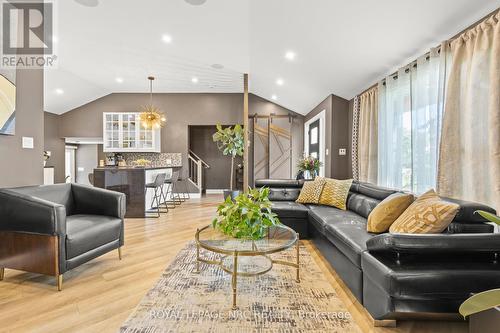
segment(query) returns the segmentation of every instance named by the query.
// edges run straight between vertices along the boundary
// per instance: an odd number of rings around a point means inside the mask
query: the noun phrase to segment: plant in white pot
[[[223,128],[219,123],[217,126],[217,132],[213,134],[213,140],[217,145],[218,149],[225,155],[231,157],[230,190],[224,190],[224,196],[225,200],[229,195],[233,199],[239,194],[239,190],[234,190],[234,161],[237,156],[242,157],[244,152],[244,129],[238,124],[233,127],[227,127]]]

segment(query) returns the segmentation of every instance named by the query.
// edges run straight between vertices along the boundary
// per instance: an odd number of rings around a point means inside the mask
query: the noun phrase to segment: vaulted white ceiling
[[[45,110],[59,115],[112,92],[148,92],[147,75],[157,76],[154,86],[154,92],[242,92],[242,73],[250,73],[250,91],[270,100],[275,95],[276,103],[302,114],[306,114],[330,93],[349,99],[390,72],[460,31],[500,6],[500,0],[421,0],[417,1],[383,0],[378,1],[368,0],[207,0],[203,5],[193,6],[187,2],[204,2],[199,0],[76,0],[57,1],[57,42],[58,68],[45,70]],[[292,62],[284,58],[287,51],[292,51],[297,55]],[[163,41],[164,34],[172,38],[169,44]],[[213,68],[213,64],[222,64],[223,68]],[[282,86],[275,83],[278,78],[283,80]],[[122,83],[116,82],[117,77],[123,79]],[[191,82],[194,77],[198,79],[197,83]]]

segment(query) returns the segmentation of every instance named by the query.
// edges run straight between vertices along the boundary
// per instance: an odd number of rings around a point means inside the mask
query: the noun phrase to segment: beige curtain
[[[443,195],[489,204],[500,211],[500,36],[499,11],[485,21],[461,35],[451,43],[452,60],[447,87],[438,172],[438,192]]]
[[[359,128],[358,154],[359,174],[359,180],[377,184],[378,143],[378,87],[375,87],[364,93],[360,97]]]

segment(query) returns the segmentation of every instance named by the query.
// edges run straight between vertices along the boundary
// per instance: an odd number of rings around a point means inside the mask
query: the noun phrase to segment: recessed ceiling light
[[[194,77],[191,79],[192,83],[198,83],[198,78],[196,77]]]
[[[59,95],[60,95],[64,94],[64,90],[63,90],[59,88],[57,89],[55,89],[55,93]]]
[[[185,0],[185,2],[191,5],[196,6],[202,5],[207,1],[205,0]]]
[[[276,84],[280,86],[282,86],[284,84],[284,80],[280,78],[279,77],[276,81]]]
[[[289,60],[294,60],[296,55],[293,51],[289,51],[285,53],[285,58]]]
[[[99,0],[74,0],[79,4],[88,7],[95,7],[99,5]]]
[[[225,67],[221,64],[212,64],[211,67],[215,69],[222,69]]]
[[[114,80],[118,83],[123,83],[124,81],[124,79],[120,77],[118,77]]]
[[[271,97],[273,100],[277,100],[277,96],[273,94]]]
[[[161,36],[163,37],[162,38],[163,42],[167,43],[171,43],[172,41],[172,37],[169,35],[165,34]]]

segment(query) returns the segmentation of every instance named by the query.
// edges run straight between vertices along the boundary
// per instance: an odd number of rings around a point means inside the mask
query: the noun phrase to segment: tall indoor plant
[[[227,198],[228,195],[234,198],[240,193],[234,190],[234,161],[237,156],[242,157],[244,152],[244,132],[243,127],[237,124],[233,127],[227,127],[223,128],[219,123],[217,126],[217,132],[213,134],[213,140],[217,145],[218,149],[226,156],[231,156],[230,188],[230,191],[224,191],[224,198]]]

